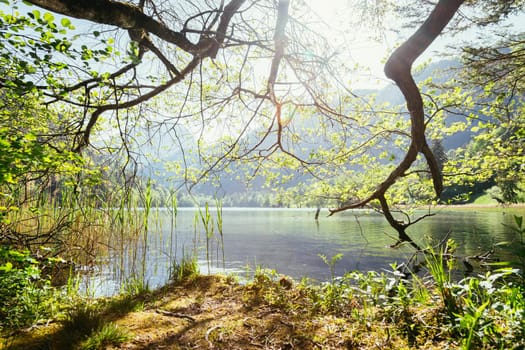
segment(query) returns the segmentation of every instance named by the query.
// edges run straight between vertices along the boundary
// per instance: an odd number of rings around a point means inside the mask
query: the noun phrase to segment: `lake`
[[[158,209],[151,217],[148,234],[138,239],[115,243],[106,256],[100,257],[94,274],[85,280],[83,288],[96,295],[109,295],[118,292],[122,283],[133,276],[144,277],[150,287],[158,287],[168,282],[170,265],[183,257],[196,253],[201,273],[236,273],[242,277],[251,275],[256,267],[276,269],[279,273],[297,278],[306,277],[323,282],[330,278],[330,269],[318,255],[323,254],[329,259],[336,254],[344,254],[335,267],[336,274],[341,275],[348,271],[391,270],[390,264],[404,262],[415,251],[407,244],[395,249],[388,247],[396,241],[396,233],[381,215],[369,210],[350,211],[327,217],[328,211],[322,210],[318,220],[314,219],[315,209],[222,208],[223,244],[220,239],[217,211],[212,207],[209,214],[214,226],[206,249],[207,235],[200,217],[196,216],[197,210],[193,208],[180,208],[174,221],[166,209]],[[458,243],[458,256],[478,255],[491,249],[496,242],[517,240],[517,235],[509,228],[514,226],[513,215],[525,216],[525,208],[479,209],[446,209],[434,210],[435,215],[427,218],[409,228],[408,232],[414,240],[422,246],[427,246],[430,239],[439,240],[448,233]],[[512,257],[503,248],[497,247],[494,254],[504,261]],[[426,213],[418,210],[414,217]]]

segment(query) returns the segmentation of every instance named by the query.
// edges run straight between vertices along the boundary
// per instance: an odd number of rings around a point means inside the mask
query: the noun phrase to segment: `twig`
[[[220,325],[217,325],[212,327],[207,330],[205,335],[205,339],[209,344],[210,348],[212,348],[214,347],[213,343],[209,340],[209,335],[215,330],[221,327]]]
[[[197,322],[196,321],[193,317],[190,316],[185,314],[168,311],[166,310],[156,309],[155,311],[160,314],[167,316],[181,318],[183,318],[192,322],[193,323]]]

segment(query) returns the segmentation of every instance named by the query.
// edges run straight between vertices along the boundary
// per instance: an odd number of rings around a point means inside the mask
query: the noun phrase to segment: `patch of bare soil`
[[[201,276],[180,286],[166,288],[166,293],[159,299],[148,304],[144,310],[128,314],[119,320],[117,324],[131,331],[134,336],[132,340],[122,345],[124,349],[275,349],[304,349],[317,348],[312,336],[303,334],[305,328],[323,328],[320,323],[303,320],[298,324],[298,314],[292,310],[284,310],[269,305],[259,298],[251,288],[239,285],[225,277],[209,276]]]

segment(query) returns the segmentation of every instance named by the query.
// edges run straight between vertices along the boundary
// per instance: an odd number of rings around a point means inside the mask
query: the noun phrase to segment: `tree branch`
[[[276,81],[280,63],[284,55],[284,51],[286,46],[287,39],[285,33],[285,28],[288,20],[288,16],[289,0],[280,0],[278,6],[278,11],[274,37],[274,43],[275,51],[274,56],[272,60],[268,82],[268,90],[270,93],[270,98],[275,105],[277,103],[275,94],[274,87]]]
[[[142,29],[153,34],[166,41],[176,45],[183,50],[193,54],[198,53],[201,48],[187,39],[185,35],[179,32],[172,30],[162,23],[143,13],[140,8],[131,4],[127,3],[110,0],[92,0],[88,1],[66,0],[28,0],[28,2],[45,9],[67,16],[91,21],[97,23],[111,25],[119,27],[123,29]]]
[[[412,64],[421,55],[443,30],[465,0],[440,0],[425,21],[413,35],[398,48],[392,54],[387,61],[384,69],[386,76],[394,81],[404,95],[411,120],[411,142],[403,160],[377,188],[370,196],[363,200],[335,209],[330,210],[330,215],[344,210],[363,207],[373,200],[379,200],[384,215],[391,226],[398,231],[400,241],[408,241],[417,249],[416,245],[405,232],[407,225],[397,221],[392,217],[385,194],[388,190],[399,178],[403,176],[417,158],[420,151],[425,157],[432,176],[435,191],[437,196],[441,194],[443,186],[442,181],[442,175],[437,162],[426,140],[425,133],[424,108],[420,91],[411,74]]]
[[[166,90],[168,88],[184,79],[186,75],[194,69],[201,61],[199,57],[195,57],[184,69],[180,74],[164,84],[157,87],[148,93],[141,96],[133,100],[121,103],[104,105],[97,108],[91,115],[85,130],[81,133],[82,135],[74,149],[75,152],[79,152],[89,144],[89,139],[92,131],[101,114],[109,110],[113,110],[132,107],[144,102]]]

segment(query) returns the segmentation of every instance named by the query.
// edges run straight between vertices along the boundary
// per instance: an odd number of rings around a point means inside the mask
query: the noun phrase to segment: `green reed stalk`
[[[146,238],[149,227],[149,217],[151,210],[152,201],[151,184],[151,179],[148,179],[146,186],[144,202],[144,211],[143,220],[144,230],[146,234]]]
[[[198,232],[200,210],[199,209],[196,213],[195,211],[193,227],[194,227],[194,234],[193,245],[194,243],[193,250],[193,254],[194,256],[198,256],[198,247],[200,239],[199,230]]]
[[[176,259],[177,246],[176,233],[177,220],[178,210],[177,206],[178,206],[176,193],[174,191],[170,191],[171,195],[171,201],[168,205],[168,209],[171,213],[170,218],[170,238],[169,242],[170,252],[170,260]],[[175,257],[173,253],[174,245],[174,238],[175,240]]]
[[[211,263],[210,254],[210,241],[214,234],[214,229],[213,220],[210,213],[208,204],[206,201],[205,206],[205,212],[203,216],[201,212],[201,219],[206,235],[206,257],[208,269],[208,273],[210,273],[211,269],[210,261]]]
[[[199,275],[199,269],[196,257],[195,255],[191,256],[186,255],[183,246],[182,253],[182,258],[180,262],[176,260],[172,260],[170,270],[170,278],[173,282],[177,283],[181,282],[185,280],[191,279]]]
[[[206,237],[206,258],[208,269],[208,274],[211,270],[211,268],[210,261],[211,263],[210,254],[210,242],[214,235],[214,228],[213,219],[211,216],[208,203],[205,203],[205,207],[204,214],[199,206],[196,213],[195,222],[196,227],[198,223],[199,218],[201,222],[205,231]]]
[[[151,184],[151,179],[149,178],[146,185],[145,196],[144,201],[143,224],[144,229],[143,234],[143,240],[141,270],[142,283],[146,282],[145,281],[146,266],[147,258],[148,242],[149,222],[149,218],[151,210],[152,201]]]
[[[120,272],[120,275],[122,275],[122,271],[124,271],[124,244],[125,238],[124,227],[126,211],[126,201],[125,196],[121,196],[120,203],[119,201],[119,206],[116,212],[116,218],[118,223],[119,235],[118,239],[119,251],[119,264],[118,268]]]
[[[137,212],[138,212],[139,205],[137,196],[134,196],[132,188],[126,188],[126,195],[123,200],[125,209],[124,216],[126,218],[123,223],[122,232],[122,244],[124,248],[121,252],[122,256],[126,253],[130,254],[130,259],[128,263],[128,267],[135,275],[136,269],[139,239],[140,237],[140,232]],[[121,283],[125,282],[126,277],[124,273],[121,274]],[[121,267],[121,272],[125,272],[127,267],[123,265]],[[130,246],[134,243],[134,247]]]
[[[458,311],[457,308],[456,301],[451,289],[451,273],[453,260],[449,258],[445,258],[445,256],[451,255],[455,249],[455,242],[449,239],[443,248],[442,246],[437,253],[431,248],[429,248],[428,253],[425,257],[429,271],[435,282],[449,316],[452,320],[454,318],[454,314]]]
[[[222,202],[218,199],[216,199],[217,217],[216,222],[217,220],[217,229],[219,233],[222,256],[222,261],[223,269],[225,269],[225,258],[224,245],[223,224],[223,209]]]

